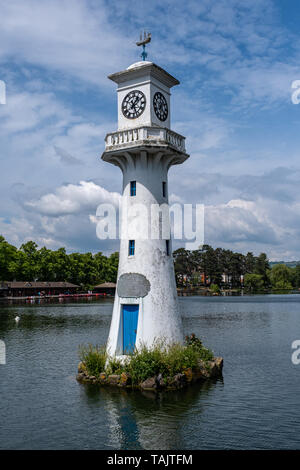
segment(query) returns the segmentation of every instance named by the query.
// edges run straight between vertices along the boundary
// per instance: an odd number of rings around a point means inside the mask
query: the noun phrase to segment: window
[[[131,181],[130,184],[130,196],[136,196],[136,181]]]
[[[162,182],[162,187],[163,197],[166,197],[166,182]]]
[[[133,240],[129,240],[129,256],[133,256],[135,251],[135,241]]]
[[[170,240],[166,240],[166,253],[168,257],[170,254]]]

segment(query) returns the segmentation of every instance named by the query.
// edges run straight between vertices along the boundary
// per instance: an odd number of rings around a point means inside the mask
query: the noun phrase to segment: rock
[[[210,369],[210,377],[213,378],[217,377],[222,376],[223,360],[223,358],[219,357],[218,358],[214,358],[214,360],[213,361],[209,361]]]
[[[186,379],[188,383],[192,382],[193,378],[193,372],[191,368],[187,368],[189,369],[185,369],[183,372],[186,377]]]
[[[131,385],[132,382],[131,377],[130,375],[124,372],[123,371],[120,377],[120,380],[119,385],[122,386],[127,386]]]
[[[198,369],[195,369],[193,372],[192,382],[194,383],[202,380],[205,380],[207,377],[204,375],[203,374],[202,370]]]
[[[177,374],[173,377],[169,377],[168,380],[168,388],[171,389],[180,389],[187,385],[187,379],[185,374],[180,373],[178,374]]]
[[[211,376],[210,369],[210,365],[206,366],[208,365],[203,360],[199,360],[198,363],[198,367],[197,372],[200,379],[200,376],[205,379],[210,377]]]
[[[201,374],[204,378],[214,378],[222,376],[223,361],[223,357],[218,357],[216,358],[215,358],[211,361],[207,361],[207,363],[201,360],[198,361],[198,369],[197,373]]]
[[[81,362],[78,364],[78,371],[79,373],[84,372],[86,372],[86,367],[85,363]]]
[[[147,379],[139,385],[144,390],[148,390],[155,391],[157,388],[157,377],[152,377]]]
[[[223,367],[223,362],[224,362],[222,357],[216,357],[215,360],[215,362],[218,368],[222,371]]]
[[[106,383],[106,375],[103,371],[101,374],[100,372],[99,379],[100,383]]]
[[[117,385],[119,383],[120,379],[120,375],[113,374],[108,376],[108,383],[111,385]]]
[[[157,387],[161,389],[166,387],[166,382],[163,377],[161,373],[157,376],[156,381]]]

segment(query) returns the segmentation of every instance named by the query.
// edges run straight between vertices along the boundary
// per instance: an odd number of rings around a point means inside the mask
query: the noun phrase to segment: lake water
[[[0,306],[0,339],[6,343],[6,365],[0,365],[0,449],[7,449],[260,449],[300,449],[300,365],[293,365],[291,343],[300,337],[300,295],[269,296],[220,297],[187,297],[179,299],[183,315],[185,334],[194,332],[209,347],[224,358],[223,380],[194,386],[179,392],[170,392],[158,395],[83,385],[78,384],[75,379],[78,361],[78,344],[101,344],[106,342],[112,311],[112,300],[108,299],[83,303],[64,303]],[[14,319],[17,314],[21,317],[18,325]]]

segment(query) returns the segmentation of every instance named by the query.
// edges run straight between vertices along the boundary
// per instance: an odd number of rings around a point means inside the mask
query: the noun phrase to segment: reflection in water
[[[116,389],[112,387],[99,387],[95,385],[82,385],[88,405],[93,407],[103,405],[106,412],[109,431],[109,440],[114,448],[125,449],[153,449],[157,450],[182,448],[182,438],[181,434],[185,419],[193,409],[197,408],[198,418],[201,411],[201,400],[206,397],[217,382],[223,383],[221,379],[194,385],[183,390],[157,393],[152,392],[126,389]]]

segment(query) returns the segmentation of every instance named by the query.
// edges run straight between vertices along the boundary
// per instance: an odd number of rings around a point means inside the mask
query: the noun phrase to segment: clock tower
[[[171,166],[183,163],[189,157],[185,150],[185,138],[170,129],[170,88],[179,84],[178,80],[156,64],[145,60],[129,66],[126,70],[112,74],[108,78],[117,83],[118,105],[118,130],[108,134],[105,139],[105,149],[102,159],[119,167],[123,174],[123,188],[121,218],[120,256],[116,291],[110,330],[106,349],[110,355],[125,356],[143,344],[150,346],[157,340],[163,339],[168,343],[183,341],[182,323],[178,303],[169,227],[163,228],[163,211],[168,208],[168,171]]]
[[[117,94],[118,94],[118,130],[133,128],[143,125],[165,127],[170,128],[170,90],[172,86],[179,84],[179,81],[173,77],[160,67],[151,62],[145,61],[141,61],[130,66],[124,71],[113,74],[107,77],[118,84]]]

